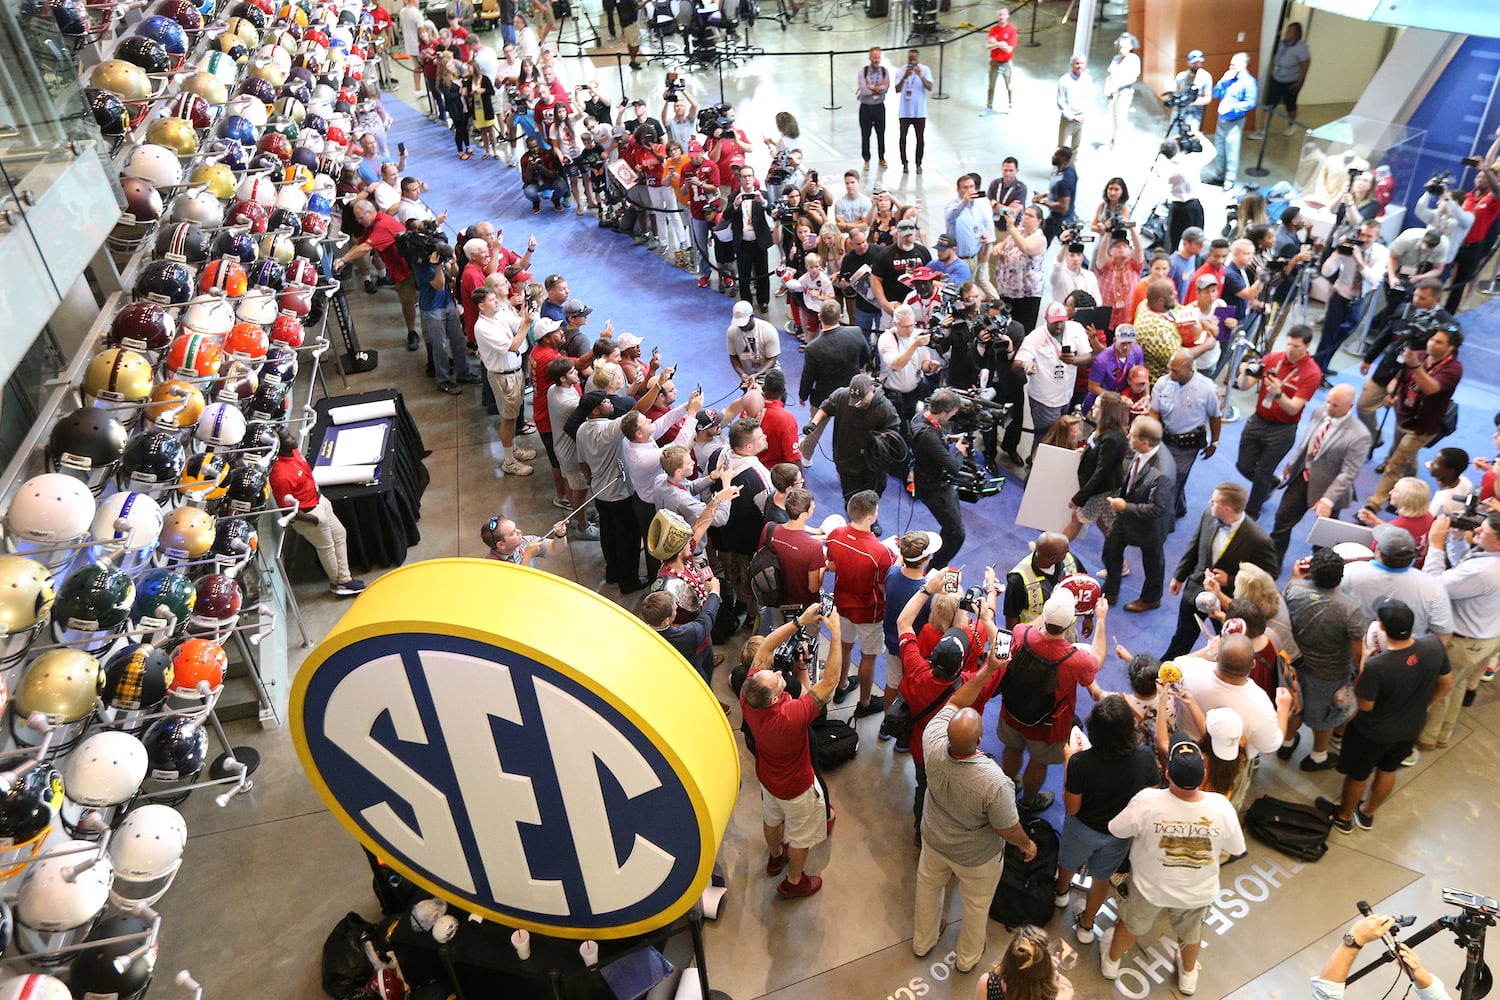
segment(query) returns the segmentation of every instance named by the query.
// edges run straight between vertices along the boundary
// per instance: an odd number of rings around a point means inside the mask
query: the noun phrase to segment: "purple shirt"
[[[1132,342],[1122,363],[1117,354],[1117,345],[1111,345],[1097,355],[1091,364],[1089,376],[1091,381],[1098,382],[1104,390],[1118,392],[1126,382],[1126,373],[1134,366],[1144,364],[1144,355],[1139,345]],[[1094,398],[1092,394],[1084,403],[1084,413],[1088,412]]]

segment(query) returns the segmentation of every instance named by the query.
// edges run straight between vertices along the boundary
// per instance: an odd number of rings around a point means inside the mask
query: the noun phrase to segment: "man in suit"
[[[740,188],[733,194],[727,211],[732,222],[732,244],[735,252],[741,299],[756,303],[759,313],[768,313],[770,296],[768,251],[773,242],[772,230],[768,219],[766,195],[758,186],[753,168],[743,165],[739,170]]]
[[[1314,411],[1308,428],[1294,448],[1283,472],[1287,485],[1276,514],[1271,536],[1278,562],[1284,560],[1291,533],[1310,507],[1321,517],[1338,518],[1340,511],[1352,500],[1354,482],[1370,451],[1370,432],[1353,412],[1355,393],[1353,385],[1341,382],[1330,391],[1324,406]]]
[[[1267,571],[1273,578],[1279,575],[1280,563],[1270,538],[1245,512],[1249,493],[1242,484],[1225,482],[1216,486],[1194,536],[1177,567],[1169,589],[1172,594],[1181,596],[1177,628],[1162,659],[1167,659],[1189,652],[1201,634],[1196,606],[1197,596],[1204,591],[1204,576],[1210,572],[1217,578],[1225,594],[1232,596],[1234,579],[1242,563],[1252,563]]]
[[[1172,454],[1162,443],[1163,431],[1161,423],[1152,416],[1140,416],[1131,424],[1129,434],[1131,456],[1121,494],[1109,501],[1117,515],[1103,545],[1103,560],[1107,575],[1105,594],[1112,605],[1117,603],[1125,548],[1133,545],[1141,549],[1145,577],[1139,598],[1125,605],[1124,611],[1136,613],[1160,608],[1165,571],[1164,544],[1173,522],[1176,469]]]

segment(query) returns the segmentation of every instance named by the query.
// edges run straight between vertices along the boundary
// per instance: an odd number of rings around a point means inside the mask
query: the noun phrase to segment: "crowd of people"
[[[1383,246],[1350,189],[1342,243],[1319,251],[1293,207],[1271,226],[1248,197],[1236,232],[1210,238],[1194,193],[1201,164],[1168,140],[1174,227],[1164,247],[1149,252],[1122,178],[1110,178],[1091,217],[1081,207],[1067,110],[1045,190],[1028,191],[1016,157],[1004,157],[994,178],[966,172],[938,215],[865,184],[872,155],[884,165],[884,93],[900,93],[902,166],[923,170],[926,70],[916,50],[894,71],[873,50],[858,79],[864,163],[829,188],[802,161],[795,117],[779,114],[766,168],[728,105],[700,113],[684,89],[665,93],[659,122],[640,99],[613,107],[593,83],[573,89],[520,15],[494,69],[461,30],[415,27],[433,116],[449,121],[464,160],[472,124],[484,158],[516,159],[527,200],[599,212],[736,297],[724,349],[739,390],[720,408],[636,333],[587,327],[591,312],[534,239],[507,247],[499,222],[474,221],[449,245],[421,181],[372,129],[347,190],[345,266],[374,261],[364,287],[395,286],[413,352],[427,347],[428,373],[448,394],[479,383],[484,411],[498,417],[505,476],[528,477],[544,452],[561,518],[541,537],[500,516],[483,527],[492,558],[531,564],[571,542],[600,545],[605,581],[709,683],[743,632],[735,690],[760,784],[768,873],[785,899],[819,892],[807,855],[832,832],[837,815],[809,748],[808,727],[831,712],[855,720],[881,715],[880,734],[912,758],[917,861],[914,952],[935,946],[945,888],[956,878],[967,915],[957,949],[960,972],[977,966],[1006,846],[1034,856],[1027,821],[1055,803],[1047,776],[1060,768],[1065,808],[1055,898],[1111,979],[1128,947],[1165,912],[1177,941],[1179,991],[1196,989],[1200,925],[1218,890],[1218,867],[1246,851],[1240,823],[1264,756],[1291,762],[1309,730],[1301,771],[1339,770],[1341,794],[1317,800],[1337,830],[1370,829],[1402,766],[1449,744],[1458,717],[1500,654],[1500,510],[1492,461],[1446,447],[1427,465],[1437,490],[1420,478],[1419,455],[1443,436],[1462,369],[1463,328],[1438,301],[1473,232],[1487,239],[1497,219],[1496,140],[1467,195],[1430,201],[1430,222]],[[1040,534],[1017,565],[966,590],[960,482],[1034,466],[1042,444],[1080,453],[1067,530]],[[1266,350],[1238,353],[1303,268],[1319,270],[1333,289],[1321,326],[1291,326]],[[1243,480],[1218,482],[1201,512],[1186,500],[1194,468],[1218,450],[1230,389],[1254,394],[1234,465]],[[1292,532],[1309,514],[1334,520],[1351,507],[1372,533],[1364,551],[1329,546],[1285,567]],[[1158,652],[1106,646],[1108,614],[1156,612],[1166,591],[1179,599],[1174,630]],[[1360,362],[1364,390],[1327,380],[1342,344],[1381,284],[1386,303]],[[1059,975],[1044,933],[1025,931],[982,984]],[[941,530],[886,533],[881,500],[893,479],[926,507]],[[1380,446],[1379,411],[1394,411],[1394,432],[1376,489],[1358,505],[1353,482]],[[1127,35],[1110,70],[1116,130],[1139,62]],[[991,35],[990,104],[1015,48],[1014,26]],[[979,750],[987,701],[999,702],[999,762]],[[1090,578],[1076,548],[1091,524],[1100,534],[1102,572]],[[840,497],[813,495],[804,470],[828,460]],[[1191,538],[1169,578],[1164,545],[1188,515]],[[1123,661],[1128,689],[1108,693],[1097,678],[1111,655]],[[1096,936],[1094,915],[1122,881],[1116,926]],[[1121,604],[1129,548],[1140,549],[1140,594]],[[783,340],[802,358],[796,387],[783,363]],[[1075,908],[1070,878],[1083,870],[1094,882]],[[791,318],[772,324],[773,277]],[[1094,706],[1075,730],[1082,691]],[[1362,922],[1353,948],[1379,935]]]

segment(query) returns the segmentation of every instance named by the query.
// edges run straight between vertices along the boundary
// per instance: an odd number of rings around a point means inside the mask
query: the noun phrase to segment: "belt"
[[[518,367],[513,369],[502,371],[495,373],[502,375],[518,374],[522,372],[522,368]]]
[[[1180,445],[1187,444],[1193,444],[1205,440],[1207,432],[1205,428],[1199,428],[1191,432],[1180,434],[1173,434],[1167,433],[1162,436],[1170,443]]]

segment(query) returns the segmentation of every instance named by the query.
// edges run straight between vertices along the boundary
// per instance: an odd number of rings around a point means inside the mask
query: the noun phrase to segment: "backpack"
[[[774,608],[782,605],[784,593],[782,571],[772,543],[776,524],[768,524],[762,536],[762,543],[751,557],[749,564],[749,577],[751,594],[757,606]]]
[[[1002,874],[989,908],[990,918],[1011,928],[1025,925],[1048,926],[1056,910],[1054,899],[1060,839],[1056,829],[1043,817],[1031,817],[1022,819],[1022,826],[1037,847],[1037,855],[1029,862],[1024,861],[1020,849],[1006,842]]]
[[[323,945],[322,970],[322,988],[331,996],[339,998],[365,985],[374,971],[364,946],[375,930],[375,925],[366,921],[358,913],[350,912],[334,926]]]
[[[831,769],[853,758],[858,748],[859,736],[858,731],[846,721],[835,719],[828,719],[812,724],[811,735],[816,768],[821,772]]]
[[[1032,648],[1028,635],[1027,640],[1013,646],[1009,663],[999,685],[1003,709],[1020,725],[1033,727],[1050,725],[1054,721],[1058,667],[1078,651],[1070,645],[1067,653],[1055,660],[1046,659]]]
[[[1332,823],[1331,817],[1314,806],[1282,800],[1266,795],[1257,799],[1245,814],[1242,827],[1257,840],[1299,861],[1312,862],[1321,859],[1327,851],[1327,839]]]

